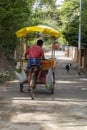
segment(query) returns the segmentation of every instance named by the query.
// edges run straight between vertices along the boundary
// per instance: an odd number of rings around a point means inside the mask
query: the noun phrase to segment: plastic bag
[[[21,64],[20,66],[20,64],[22,63],[18,62],[17,61],[16,69],[20,69]]]
[[[22,83],[26,81],[27,79],[27,77],[25,72],[22,68],[22,71],[20,72],[15,71],[15,73],[20,83]]]
[[[49,90],[52,86],[53,82],[53,76],[52,71],[53,70],[49,69],[46,77],[46,86]]]

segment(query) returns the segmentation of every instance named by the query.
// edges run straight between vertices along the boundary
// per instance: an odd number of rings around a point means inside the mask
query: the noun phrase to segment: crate
[[[45,70],[49,69],[50,68],[54,69],[56,65],[56,63],[54,59],[49,59],[47,60],[43,60],[41,61],[42,69]]]

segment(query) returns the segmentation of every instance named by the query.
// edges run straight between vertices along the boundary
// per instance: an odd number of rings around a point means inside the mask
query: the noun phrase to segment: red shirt
[[[28,57],[29,58],[38,58],[43,57],[44,59],[44,52],[42,48],[38,45],[35,45],[31,46],[31,47],[27,49],[26,54]]]

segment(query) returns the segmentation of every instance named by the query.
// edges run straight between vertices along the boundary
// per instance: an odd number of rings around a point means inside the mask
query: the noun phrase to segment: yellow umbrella
[[[35,32],[41,32],[39,33],[47,34],[51,36],[60,37],[60,33],[56,30],[50,27],[41,25],[37,25],[39,26],[34,26],[23,28],[17,31],[16,34],[18,38],[23,37],[30,33]]]

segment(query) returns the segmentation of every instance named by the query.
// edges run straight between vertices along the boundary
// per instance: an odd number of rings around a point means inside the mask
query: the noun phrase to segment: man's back
[[[44,53],[42,48],[41,47],[37,45],[34,45],[30,47],[27,51],[28,52],[26,52],[29,58],[37,58],[44,57]]]

